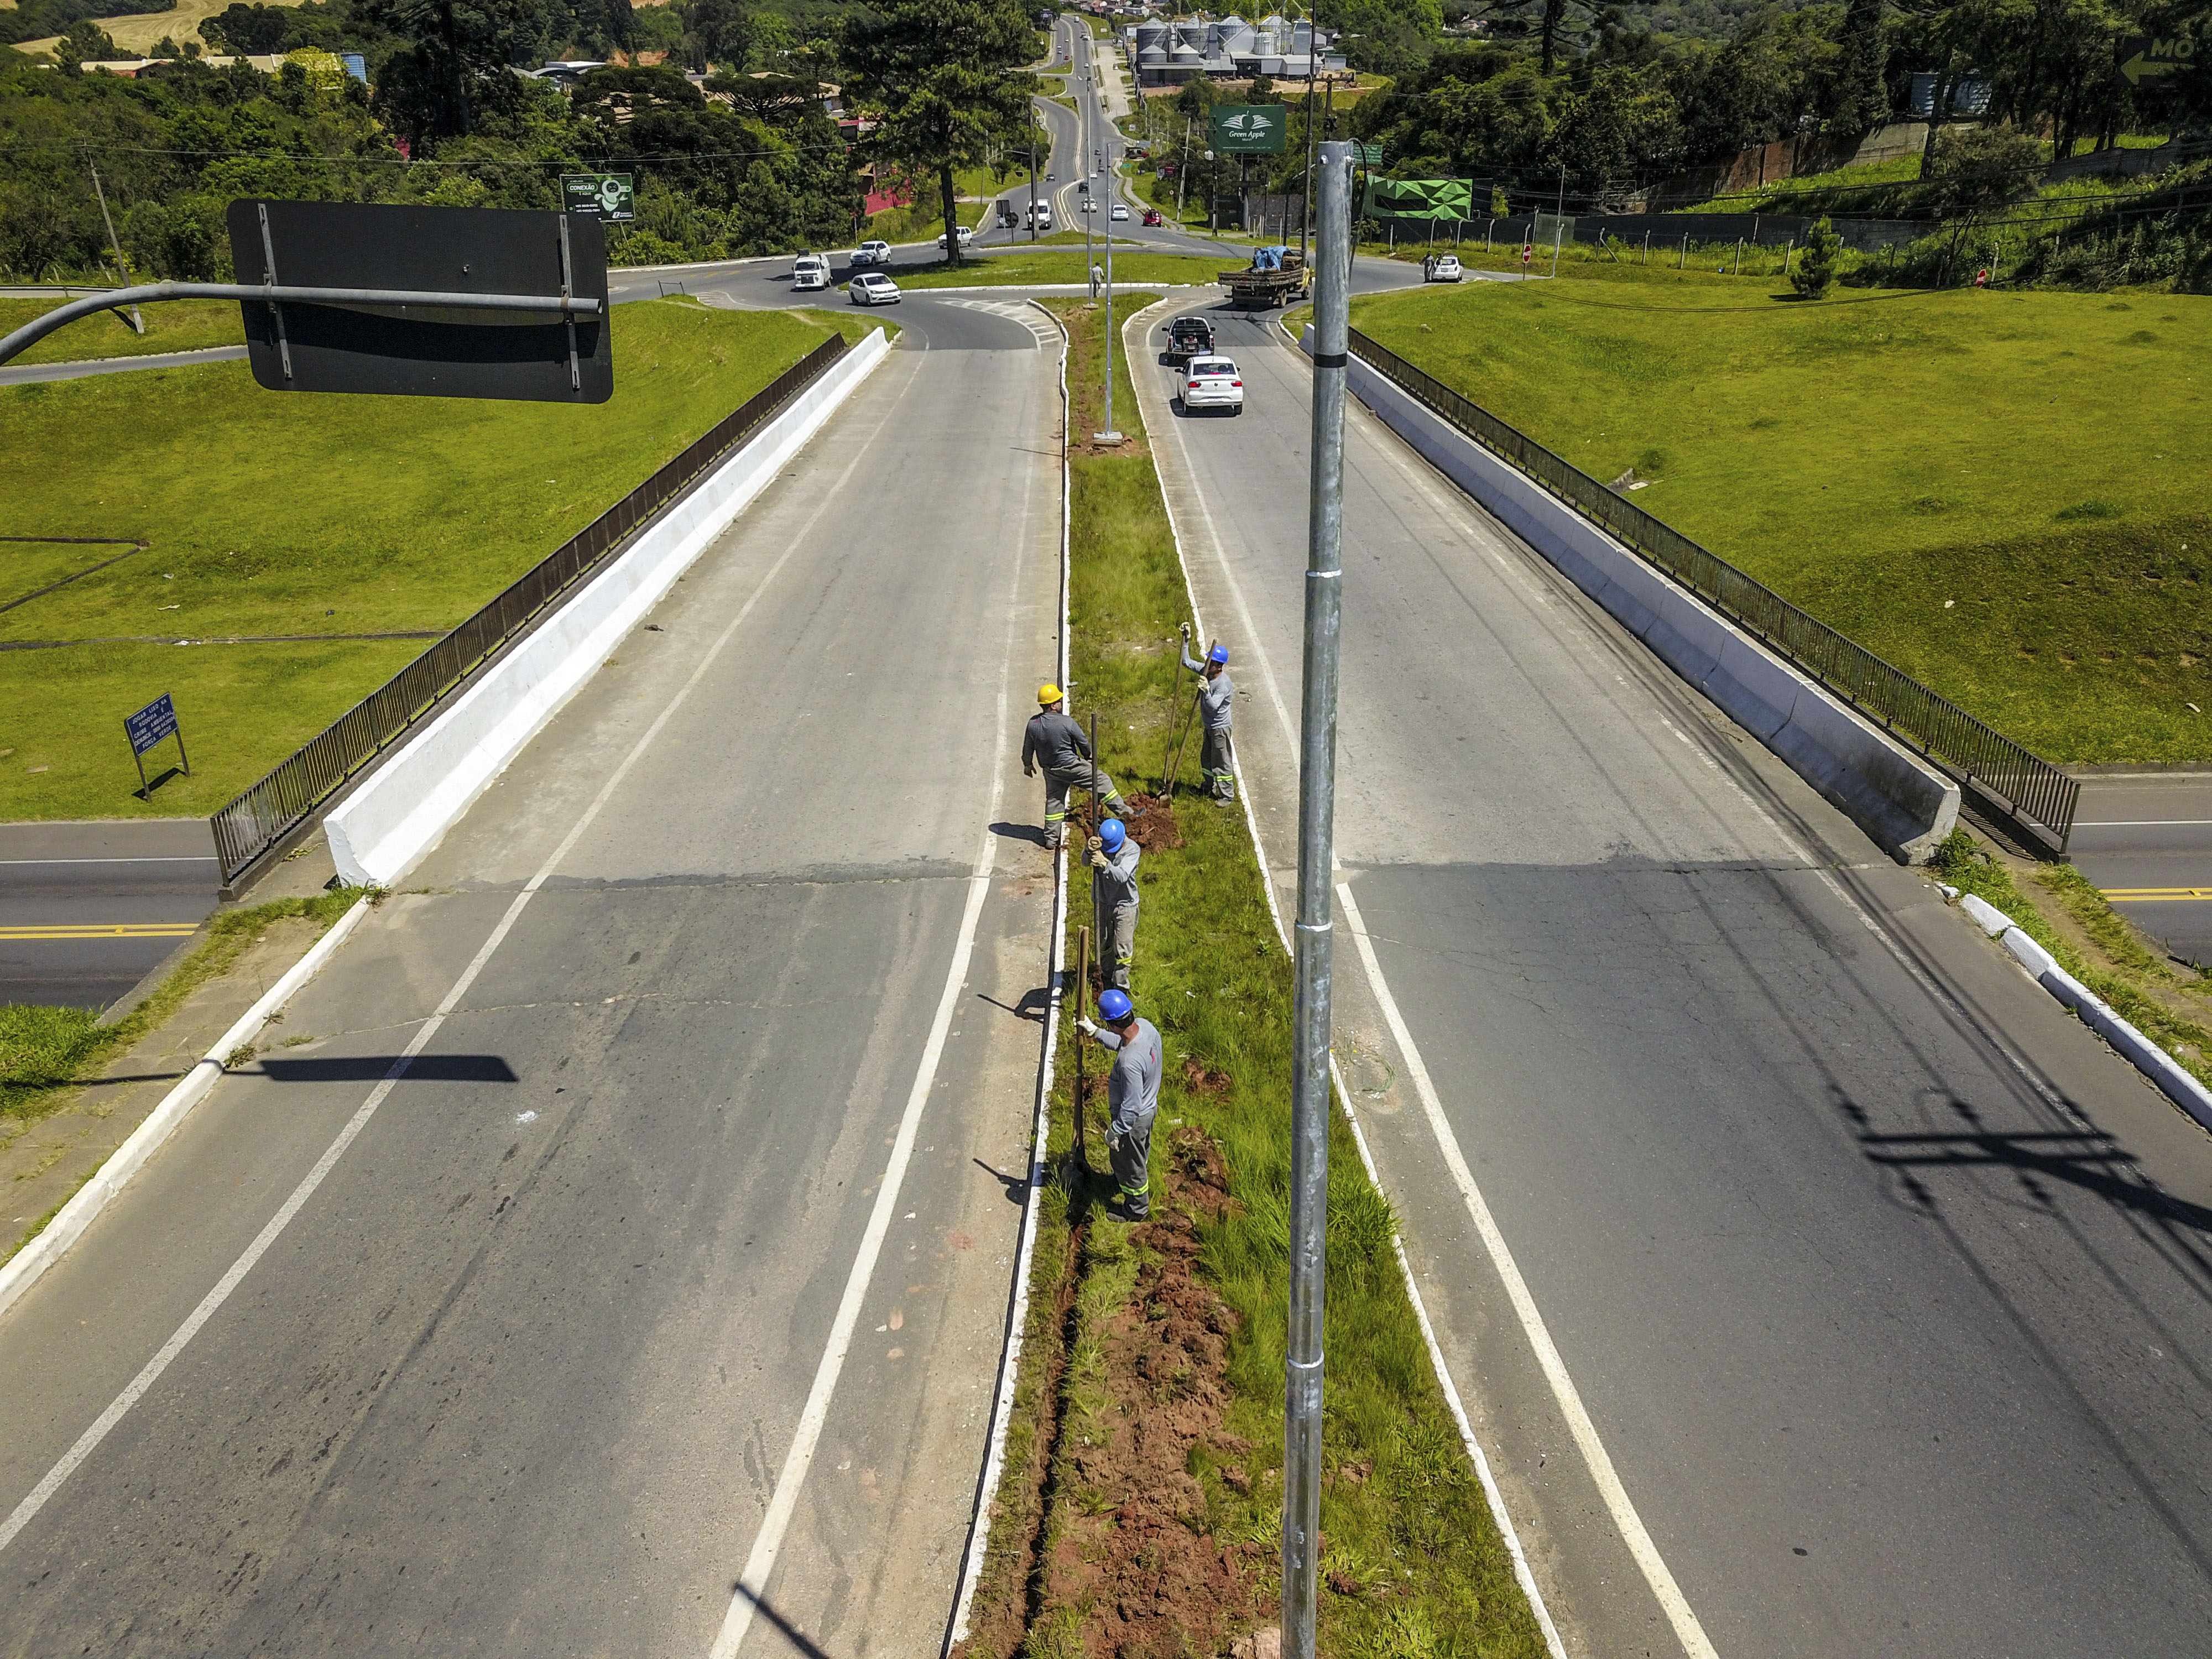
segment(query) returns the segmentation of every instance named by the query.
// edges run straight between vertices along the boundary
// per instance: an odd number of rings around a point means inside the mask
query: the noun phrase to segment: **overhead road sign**
[[[1285,151],[1287,111],[1284,106],[1215,106],[1209,111],[1211,144],[1217,152],[1230,155],[1277,155]]]
[[[607,173],[563,175],[560,179],[563,204],[568,211],[597,217],[604,222],[629,222],[635,219],[634,176],[629,173]]]
[[[241,305],[254,379],[265,389],[601,403],[613,392],[604,228],[595,216],[579,213],[303,202],[240,202],[228,210],[233,259],[240,283],[277,296]],[[375,290],[380,297],[291,301],[279,289]]]
[[[2116,75],[2131,87],[2138,87],[2187,64],[2193,57],[2195,42],[2187,34],[2162,39],[2144,34],[2122,36],[2115,45],[2114,61]]]
[[[1369,178],[1361,215],[1370,219],[1401,219],[1463,222],[1472,217],[1473,185],[1469,179],[1392,179]]]

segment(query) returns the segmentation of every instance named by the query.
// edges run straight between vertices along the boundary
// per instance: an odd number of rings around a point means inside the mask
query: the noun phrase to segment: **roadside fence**
[[[842,335],[832,337],[727,416],[566,543],[213,816],[211,824],[226,888],[458,689],[499,651],[542,617],[678,495],[845,355],[848,348]]]
[[[2064,854],[2081,792],[2078,781],[1810,615],[1426,373],[1355,330],[1351,332],[1351,351],[1407,393],[1531,477],[1625,544],[1922,754],[1975,796],[1978,804],[2054,854]]]

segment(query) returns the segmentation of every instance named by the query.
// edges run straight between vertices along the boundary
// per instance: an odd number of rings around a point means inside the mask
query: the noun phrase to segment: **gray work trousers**
[[[1102,900],[1094,903],[1096,950],[1105,988],[1130,990],[1139,906],[1133,903],[1110,903]]]
[[[1109,1125],[1109,1133],[1110,1168],[1119,1188],[1127,1216],[1135,1221],[1148,1217],[1149,1148],[1155,1116],[1149,1113],[1126,1132],[1117,1132]]]
[[[1236,785],[1235,763],[1230,730],[1206,729],[1203,734],[1200,760],[1201,770],[1206,785],[1216,799],[1225,801],[1234,801]]]
[[[1062,844],[1070,812],[1071,795],[1076,791],[1092,787],[1091,774],[1046,772],[1045,837],[1048,848],[1056,848]],[[1110,777],[1101,770],[1096,770],[1096,788],[1099,798],[1109,810],[1121,805],[1120,794]]]

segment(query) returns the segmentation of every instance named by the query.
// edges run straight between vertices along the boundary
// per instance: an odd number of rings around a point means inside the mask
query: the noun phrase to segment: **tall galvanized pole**
[[[1282,1620],[1283,1659],[1311,1659],[1315,1650],[1322,1446],[1323,1317],[1331,1018],[1333,818],[1341,588],[1340,550],[1350,267],[1350,204],[1353,145],[1334,141],[1320,146],[1316,256],[1310,528],[1305,598],[1300,781],[1300,848],[1296,939],[1290,1298],[1286,1369]]]

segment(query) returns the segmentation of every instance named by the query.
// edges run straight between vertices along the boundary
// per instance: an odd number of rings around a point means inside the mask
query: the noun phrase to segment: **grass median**
[[[624,305],[613,313],[617,392],[602,406],[350,396],[289,397],[258,389],[244,363],[219,363],[0,388],[0,819],[205,815],[226,802],[824,338],[832,326],[865,330],[864,319],[711,310],[684,300]],[[123,716],[166,691],[174,696],[193,769],[138,799],[138,775],[119,728]],[[137,538],[100,545],[32,538]]]
[[[1089,1048],[1079,1146],[1073,1031],[1062,1026],[1030,1315],[999,1507],[970,1626],[969,1656],[1216,1653],[1277,1616],[1288,1230],[1291,966],[1275,933],[1244,817],[1191,793],[1146,817],[1134,998],[1164,1037],[1166,1070],[1153,1144],[1153,1219],[1132,1228],[1105,1218],[1103,1050]],[[1336,1116],[1331,1135],[1322,1650],[1332,1656],[1541,1654],[1543,1646],[1433,1373],[1394,1251],[1395,1216],[1363,1169],[1346,1121]],[[1153,785],[1193,688],[1176,671],[1176,628],[1190,612],[1173,537],[1118,350],[1115,418],[1132,442],[1111,452],[1085,443],[1072,458],[1071,676],[1078,718],[1097,717],[1103,761],[1128,792]],[[1094,433],[1102,421],[1102,307],[1057,306],[1071,329],[1072,431]],[[1076,869],[1071,926],[1089,916],[1085,872]],[[1133,294],[1116,308],[1124,319],[1156,297]]]
[[[1604,481],[1635,471],[1638,503],[2018,740],[2057,761],[2188,762],[2212,753],[2212,614],[2206,599],[2212,529],[2202,489],[2212,446],[2212,301],[2173,294],[1852,290],[1814,305],[1729,279],[1601,264],[1577,265],[1573,282],[1470,284],[1356,300],[1354,325]]]

